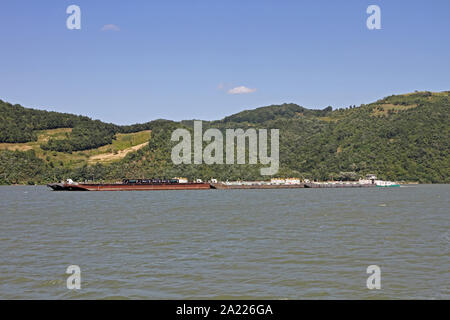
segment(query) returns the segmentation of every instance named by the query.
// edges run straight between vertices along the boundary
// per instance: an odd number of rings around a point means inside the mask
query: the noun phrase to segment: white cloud
[[[256,91],[256,89],[252,88],[248,88],[244,86],[240,86],[233,88],[229,90],[228,89],[228,94],[244,94],[251,93]]]
[[[120,31],[120,29],[117,25],[111,24],[108,24],[104,25],[101,29],[101,31]]]

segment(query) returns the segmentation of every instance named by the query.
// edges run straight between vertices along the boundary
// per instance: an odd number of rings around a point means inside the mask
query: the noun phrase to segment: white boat
[[[396,182],[380,180],[378,180],[376,176],[372,174],[370,174],[366,176],[366,179],[361,179],[360,178],[359,183],[364,184],[373,184],[377,187],[401,187],[399,186],[401,185]]]
[[[376,180],[375,183],[377,187],[400,187],[400,184],[399,184],[395,182],[390,181]]]

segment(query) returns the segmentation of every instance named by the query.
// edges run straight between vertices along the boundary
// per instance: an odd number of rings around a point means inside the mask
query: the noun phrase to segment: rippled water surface
[[[49,299],[83,298],[88,299],[122,298],[181,299],[253,298],[272,299],[386,299],[401,298],[450,299],[450,263],[449,259],[450,221],[449,185],[421,185],[396,188],[256,190],[156,191],[108,192],[53,192],[42,186],[0,187],[0,298]],[[81,290],[66,289],[66,267],[77,264],[81,269]],[[377,264],[381,269],[381,290],[368,290],[366,267]]]

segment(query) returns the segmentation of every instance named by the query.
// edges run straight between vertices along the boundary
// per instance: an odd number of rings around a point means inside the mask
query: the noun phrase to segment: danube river
[[[42,186],[0,186],[0,299],[109,299],[120,298],[143,299],[435,299],[450,299],[450,270],[449,251],[450,229],[450,185],[416,185],[395,188],[256,190],[155,191],[107,192],[54,192]],[[81,290],[68,290],[66,268],[75,264],[81,268]],[[381,289],[369,290],[366,285],[368,265],[378,265],[381,270]]]

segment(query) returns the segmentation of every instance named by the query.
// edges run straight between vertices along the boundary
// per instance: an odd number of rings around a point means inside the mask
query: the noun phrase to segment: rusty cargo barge
[[[361,188],[376,187],[376,185],[375,184],[363,183],[305,183],[304,187],[307,188]]]
[[[213,189],[222,189],[226,190],[233,189],[287,189],[310,188],[361,188],[374,187],[377,185],[371,184],[349,183],[307,183],[285,184],[234,184],[216,183],[211,184]]]

